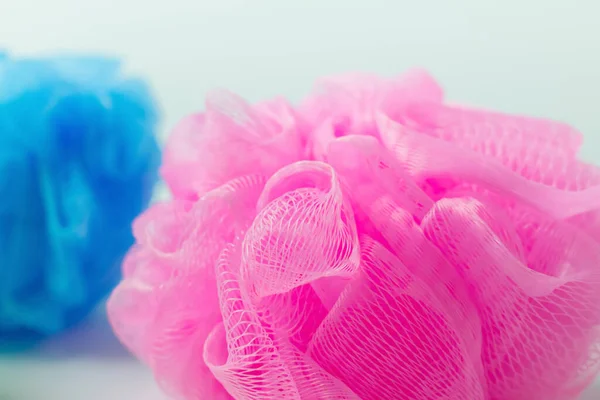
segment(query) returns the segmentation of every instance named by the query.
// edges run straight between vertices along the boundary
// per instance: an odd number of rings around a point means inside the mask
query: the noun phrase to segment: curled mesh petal
[[[491,190],[498,191],[508,197],[514,197],[519,201],[528,203],[549,213],[558,218],[568,218],[578,214],[589,212],[598,208],[600,196],[600,185],[593,185],[578,191],[563,190],[531,180],[510,170],[497,161],[469,149],[464,149],[453,143],[447,143],[443,140],[429,137],[405,128],[382,115],[379,120],[382,137],[386,147],[409,168],[412,174],[421,178],[428,177],[452,176],[459,180],[473,182],[487,187]],[[552,198],[553,202],[548,202],[547,198]]]
[[[258,197],[262,191],[264,180],[254,175],[236,179],[208,193],[194,203],[187,201],[156,205],[136,221],[134,228],[138,242],[136,250],[130,254],[124,265],[125,279],[115,290],[108,304],[109,316],[119,338],[135,353],[152,367],[160,383],[168,392],[183,398],[229,398],[204,362],[202,356],[204,343],[210,332],[222,321],[214,267],[222,248],[250,223]]]
[[[363,258],[361,272],[346,289],[334,307],[320,326],[310,343],[309,354],[323,367],[344,381],[362,398],[391,398],[436,399],[444,398],[485,399],[485,392],[480,374],[479,359],[468,352],[469,343],[462,342],[473,334],[467,323],[463,329],[460,321],[452,319],[445,309],[445,302],[451,298],[446,288],[438,292],[429,288],[429,283],[418,278],[398,259],[381,245],[367,237],[362,243]]]
[[[289,322],[285,323],[270,316],[265,311],[270,309],[275,313],[282,313],[276,306],[280,302],[266,302],[257,307],[249,302],[250,298],[239,278],[240,258],[234,246],[228,246],[224,251],[217,265],[217,276],[223,323],[215,327],[205,344],[204,359],[215,376],[235,399],[308,399],[323,400],[330,399],[349,400],[360,399],[346,385],[322,369],[309,357],[290,342],[289,337],[281,328],[290,327],[292,321],[301,322],[296,312],[289,314]]]
[[[284,100],[277,100],[259,107],[253,108],[240,98],[228,92],[215,92],[207,99],[206,110],[203,114],[192,116],[183,121],[174,131],[172,141],[167,142],[162,169],[163,176],[175,195],[191,197],[199,196],[226,183],[230,180],[245,175],[260,175],[269,176],[284,165],[299,160],[303,151],[299,134],[300,126],[293,110]]]
[[[260,297],[286,292],[296,287],[332,274],[346,276],[350,276],[357,268],[359,259],[356,229],[350,206],[343,197],[338,179],[334,171],[328,164],[316,162],[300,162],[284,168],[277,172],[267,183],[259,201],[259,207],[265,204],[256,217],[252,225],[247,232],[243,244],[243,255],[246,261],[240,274]]]
[[[425,233],[461,271],[473,290],[475,303],[480,309],[483,336],[482,356],[491,398],[528,399],[539,397],[547,399],[572,398],[573,385],[587,384],[598,368],[597,360],[589,360],[589,349],[598,345],[597,323],[600,316],[600,273],[593,265],[597,265],[600,254],[596,243],[557,226],[553,230],[554,236],[567,235],[551,243],[560,248],[560,258],[557,253],[537,253],[563,270],[551,275],[528,268],[526,264],[515,258],[483,220],[488,218],[485,207],[475,199],[458,198],[441,200],[423,222]],[[595,361],[581,371],[591,361]]]
[[[372,74],[355,73],[334,77],[321,78],[317,83],[315,95],[306,101],[302,108],[309,121],[316,126],[325,121],[329,120],[333,122],[339,132],[345,134],[354,134],[377,135],[377,130],[375,118],[378,111],[382,109],[394,114],[404,111],[411,103],[440,103],[443,99],[443,91],[434,79],[424,70],[416,69],[391,80],[387,80]]]

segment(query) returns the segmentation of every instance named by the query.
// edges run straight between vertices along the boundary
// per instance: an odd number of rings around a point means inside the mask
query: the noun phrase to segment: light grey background
[[[106,52],[125,57],[129,69],[150,79],[163,106],[163,137],[179,118],[202,107],[204,94],[213,87],[226,87],[252,100],[283,94],[297,100],[309,91],[314,78],[326,74],[358,70],[393,75],[413,66],[426,67],[443,83],[451,100],[500,110],[549,117],[569,122],[585,133],[587,142],[582,155],[590,161],[600,162],[600,44],[599,3],[595,0],[456,0],[452,1],[412,0],[170,0],[153,2],[149,0],[0,0],[0,46],[19,55],[68,50]],[[30,400],[161,399],[149,373],[121,350],[100,316],[72,334],[52,342],[36,354],[0,360],[0,400]],[[600,399],[600,390],[590,393],[586,399]]]
[[[252,100],[283,94],[298,99],[308,91],[314,79],[319,75],[358,70],[395,74],[413,66],[428,67],[445,86],[452,100],[503,110],[551,117],[570,122],[590,136],[585,155],[592,158],[600,143],[600,121],[597,110],[600,103],[600,26],[598,22],[600,6],[596,0],[419,0],[170,0],[153,2],[149,0],[52,0],[0,0],[0,44],[20,54],[61,50],[102,51],[126,57],[130,68],[143,74],[151,80],[164,106],[166,128],[170,127],[182,116],[201,107],[207,90],[219,86],[226,87]]]

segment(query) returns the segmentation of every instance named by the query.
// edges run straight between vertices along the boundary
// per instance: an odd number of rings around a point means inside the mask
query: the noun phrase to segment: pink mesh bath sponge
[[[441,88],[423,71],[414,71],[391,81],[367,75],[351,75],[321,80],[315,93],[297,108],[280,99],[251,106],[232,94],[219,92],[208,97],[205,112],[185,119],[174,131],[166,148],[162,171],[174,198],[150,209],[133,224],[137,242],[123,265],[124,278],[108,302],[110,318],[118,337],[153,370],[164,389],[179,399],[285,399],[554,400],[575,399],[597,374],[600,361],[600,169],[576,160],[582,136],[562,123],[445,105]]]

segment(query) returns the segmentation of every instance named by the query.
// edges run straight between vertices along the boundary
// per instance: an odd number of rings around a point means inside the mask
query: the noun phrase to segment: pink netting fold
[[[222,399],[275,399],[574,400],[598,373],[600,365],[600,169],[576,159],[583,137],[567,124],[446,105],[439,85],[425,72],[416,70],[393,80],[357,74],[320,80],[316,92],[297,108],[280,99],[252,106],[226,91],[209,96],[204,113],[189,117],[178,126],[167,143],[162,171],[174,198],[151,208],[134,223],[136,244],[123,264],[124,277],[107,304],[111,322],[121,341],[153,369],[162,387],[174,397],[187,400]]]

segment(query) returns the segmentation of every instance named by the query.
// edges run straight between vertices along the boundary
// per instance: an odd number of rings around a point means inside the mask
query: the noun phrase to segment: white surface
[[[133,358],[118,342],[113,335],[103,314],[99,311],[87,322],[68,334],[50,341],[37,350],[14,356],[0,356],[0,400],[165,400],[166,398],[157,387],[150,372]]]
[[[103,315],[99,313],[92,317],[90,321],[71,333],[48,343],[37,351],[25,354],[18,357],[0,358],[0,400],[169,400],[156,386],[149,371],[133,359],[119,344],[112,334]],[[598,400],[600,396],[600,380],[581,397],[581,400]]]
[[[171,0],[167,1],[125,0],[82,1],[78,0],[0,0],[0,46],[19,54],[60,50],[103,51],[126,57],[129,66],[152,81],[165,112],[165,128],[169,128],[184,115],[202,107],[204,94],[214,86],[226,87],[252,100],[282,94],[297,100],[308,91],[314,79],[321,75],[358,69],[392,75],[412,66],[426,66],[444,84],[452,100],[508,111],[556,118],[570,122],[586,134],[587,144],[582,154],[589,160],[600,162],[600,26],[597,22],[600,6],[596,0],[463,0],[448,1],[370,0]],[[160,399],[149,373],[122,351],[101,319],[31,355],[0,360],[0,400],[22,400],[151,400]],[[600,387],[595,395],[590,392],[586,399],[600,399]]]
[[[0,357],[0,400],[168,400],[155,384],[149,371],[130,356],[119,344],[112,334],[102,313],[97,313],[87,323],[67,335],[47,343],[39,350],[15,357]],[[600,396],[600,380],[582,396],[581,400],[598,400]]]

